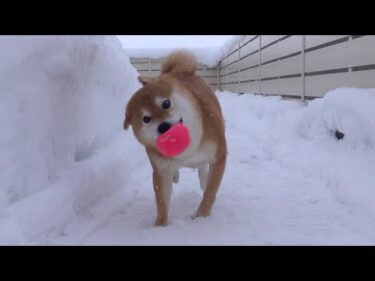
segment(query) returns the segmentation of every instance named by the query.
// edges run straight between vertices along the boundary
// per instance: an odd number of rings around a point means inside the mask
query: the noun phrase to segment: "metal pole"
[[[261,76],[261,61],[262,63],[261,54],[261,35],[259,35],[259,94],[262,94]]]
[[[302,48],[301,52],[302,64],[301,74],[302,82],[302,94],[301,99],[304,104],[305,100],[305,35],[303,35],[302,38]]]

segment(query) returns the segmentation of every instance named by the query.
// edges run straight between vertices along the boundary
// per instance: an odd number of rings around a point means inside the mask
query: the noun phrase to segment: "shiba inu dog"
[[[179,169],[183,167],[198,168],[200,185],[203,192],[203,197],[198,208],[191,218],[209,216],[212,208],[225,170],[227,151],[224,122],[220,105],[216,96],[204,80],[195,74],[197,62],[193,55],[185,51],[176,51],[169,55],[163,62],[160,75],[154,79],[143,77],[138,78],[143,86],[131,98],[126,107],[124,125],[125,131],[131,124],[135,137],[144,146],[153,170],[153,185],[157,208],[157,214],[155,226],[164,226],[168,224],[169,208],[173,182],[177,183],[179,179]],[[156,145],[156,139],[179,122],[189,129],[190,141],[186,149],[180,154],[171,158],[166,158],[161,154]]]

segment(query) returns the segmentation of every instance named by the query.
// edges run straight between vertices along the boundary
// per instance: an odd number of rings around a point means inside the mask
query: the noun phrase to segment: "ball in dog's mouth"
[[[159,151],[164,157],[169,158],[175,157],[184,152],[190,143],[190,138],[188,129],[183,123],[182,117],[180,120],[167,131],[160,135],[156,140],[156,144]]]

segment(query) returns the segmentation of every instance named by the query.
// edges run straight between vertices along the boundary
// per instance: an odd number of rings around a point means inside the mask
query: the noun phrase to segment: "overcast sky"
[[[213,35],[182,35],[162,36],[151,35],[143,36],[145,35],[126,36],[122,35],[118,36],[124,47],[129,49],[136,48],[178,48],[185,47],[183,48],[208,47],[219,47],[223,45],[226,41],[232,37],[232,35],[219,35],[221,36]]]

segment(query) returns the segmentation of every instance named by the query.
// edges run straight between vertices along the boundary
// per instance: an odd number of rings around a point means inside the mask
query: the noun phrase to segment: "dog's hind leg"
[[[224,173],[226,162],[226,155],[225,155],[215,163],[209,165],[209,172],[207,184],[206,188],[204,192],[203,197],[198,208],[198,209],[192,217],[192,218],[199,217],[205,217],[209,215],[216,198],[216,195],[218,190]]]
[[[208,164],[206,164],[198,168],[198,172],[200,184],[200,186],[203,192],[205,191],[207,185],[208,175]]]
[[[173,181],[176,185],[179,181],[179,170],[178,170],[174,173],[173,177]]]

